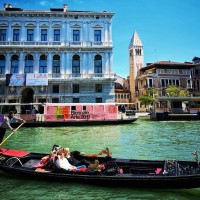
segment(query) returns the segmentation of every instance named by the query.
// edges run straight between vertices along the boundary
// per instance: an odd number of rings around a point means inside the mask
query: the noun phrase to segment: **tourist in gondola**
[[[91,163],[90,162],[84,159],[80,160],[80,161],[76,159],[74,155],[72,154],[74,153],[70,153],[70,149],[69,148],[65,148],[64,150],[64,154],[65,158],[69,161],[69,163],[75,166],[85,165],[87,168]]]
[[[10,129],[11,131],[15,131],[10,124],[11,120],[15,120],[21,122],[21,123],[25,123],[25,120],[24,120],[20,118],[18,118],[14,116],[14,112],[12,111],[10,111],[8,115],[9,116],[4,116],[4,118],[2,124],[0,126],[0,143],[2,142],[5,135],[7,129]]]
[[[65,156],[64,152],[64,148],[60,148],[58,154],[58,159],[56,161],[56,166],[59,168],[64,169],[70,171],[78,170],[82,169],[86,169],[86,166],[85,165],[81,165],[77,166],[71,165]]]

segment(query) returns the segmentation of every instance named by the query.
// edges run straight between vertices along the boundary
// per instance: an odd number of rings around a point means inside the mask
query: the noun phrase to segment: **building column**
[[[8,30],[8,34],[7,41],[12,41],[13,40],[12,37],[12,33],[11,20],[9,23]]]
[[[91,24],[91,22],[88,22],[87,30],[88,40],[89,42],[93,42],[94,38],[93,40],[91,39],[95,37],[92,36],[93,27],[92,29]]]
[[[103,70],[102,70],[104,74],[108,74],[109,72],[109,55],[110,54],[106,53],[104,55],[104,61]]]
[[[26,37],[25,28],[25,24],[26,23],[22,22],[21,33],[21,37],[20,41],[24,42],[25,40],[26,42]]]
[[[60,71],[61,74],[65,74],[65,53],[62,53],[61,55],[61,59],[60,68],[61,66]]]
[[[24,73],[25,61],[24,53],[21,52],[19,58],[19,73]]]
[[[108,30],[109,35],[108,33],[109,39],[108,37],[108,42],[111,43],[109,46],[113,45],[112,44],[112,26],[111,22],[109,22],[108,24],[108,28],[109,32]]]
[[[47,72],[48,74],[52,74],[52,53],[48,53],[47,57],[48,55],[47,60]]]
[[[108,29],[107,22],[105,22],[104,25],[102,32],[105,34],[102,34],[102,42],[106,43],[103,45],[107,46],[108,40]]]
[[[47,37],[47,41],[51,43],[53,41],[54,41],[53,37],[52,36],[54,35],[52,31],[53,31],[51,22],[50,25],[48,29],[47,30],[47,35],[48,33]]]
[[[87,69],[87,57],[86,53],[83,53],[82,58],[82,71],[83,75],[85,72],[86,74],[88,70]]]
[[[77,54],[80,56],[80,74],[84,73],[83,72],[83,64],[84,66],[83,59],[83,54],[81,53]]]
[[[10,53],[7,53],[6,56],[6,67],[5,65],[6,69],[5,70],[6,74],[9,74],[10,73],[11,63],[11,57]]]
[[[94,54],[93,53],[89,53],[88,56],[88,73],[93,74],[94,72]]]
[[[87,33],[87,23],[85,22],[83,22],[83,29],[82,34],[83,32],[82,41],[84,42],[84,46],[88,46],[88,42]]]
[[[110,60],[109,73],[112,73],[113,65],[113,52],[111,52],[110,55]]]
[[[35,53],[34,60],[34,73],[39,73],[39,53]]]
[[[36,42],[40,41],[40,32],[39,21],[37,21],[36,30],[36,36],[35,40]],[[34,30],[35,30],[35,29],[34,28]]]
[[[67,32],[66,37],[66,42],[71,42],[71,29],[69,23],[70,22],[65,22],[67,23],[67,27],[66,34]]]
[[[71,59],[72,54],[71,53],[67,53],[66,56],[65,64],[65,68],[66,72],[64,73],[69,74],[73,73],[72,72],[71,67],[72,57]]]
[[[89,53],[87,53],[89,52],[85,53],[85,64],[86,72],[89,73],[89,61],[90,57],[89,59]]]
[[[66,24],[63,20],[61,31],[60,35],[61,33],[60,37],[61,39],[61,43],[63,46],[66,41],[66,33],[65,35],[66,31]]]
[[[86,22],[86,39],[88,46],[91,46],[90,41],[91,43],[89,35],[89,30],[90,22]]]

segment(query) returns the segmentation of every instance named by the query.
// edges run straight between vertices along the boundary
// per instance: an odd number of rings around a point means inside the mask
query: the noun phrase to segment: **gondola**
[[[160,161],[152,160],[119,159],[108,156],[98,156],[94,154],[90,155],[82,155],[76,150],[77,159],[86,159],[92,163],[98,160],[99,164],[98,169],[93,169],[89,168],[83,171],[68,171],[56,168],[40,167],[35,167],[46,154],[36,153],[32,153],[20,150],[4,149],[0,148],[0,170],[8,174],[19,176],[21,178],[26,178],[30,179],[35,178],[44,180],[72,182],[77,182],[87,184],[99,184],[112,187],[115,186],[135,188],[171,189],[195,188],[200,187],[200,166],[198,161],[189,161],[167,160]]]

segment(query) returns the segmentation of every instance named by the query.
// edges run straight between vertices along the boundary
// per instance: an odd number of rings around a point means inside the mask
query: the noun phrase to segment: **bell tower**
[[[132,37],[129,47],[129,71],[130,83],[131,99],[131,103],[135,103],[136,101],[136,97],[137,97],[136,93],[137,89],[137,76],[140,69],[144,67],[144,59],[143,46],[141,41],[136,31],[135,31]]]

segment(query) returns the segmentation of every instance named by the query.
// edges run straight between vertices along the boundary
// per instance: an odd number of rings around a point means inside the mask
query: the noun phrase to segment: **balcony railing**
[[[0,41],[0,46],[8,45],[9,46],[24,45],[24,46],[28,45],[35,46],[64,46],[68,47],[72,46],[77,47],[75,46],[88,47],[95,46],[95,47],[99,46],[103,46],[108,47],[112,46],[112,42],[108,42],[94,41],[95,42],[87,41],[71,41],[67,42],[55,41]]]
[[[61,79],[65,78],[63,79],[70,78],[103,78],[101,79],[106,78],[114,78],[114,73],[95,73],[91,74],[87,73],[76,73],[66,74],[55,73],[51,74],[48,74],[48,78],[51,79]],[[5,79],[6,77],[6,75],[4,74],[0,74],[0,79]]]
[[[153,77],[151,78],[156,77],[157,77],[157,74],[155,73],[149,73],[147,74],[142,74],[138,75],[138,78],[142,78]]]
[[[51,74],[48,74],[48,78],[51,79],[57,78],[56,79],[64,78],[64,75],[59,73],[55,73]]]
[[[51,79],[100,79],[98,78],[102,79],[109,78],[114,78],[114,73],[95,73],[91,74],[87,73],[72,73],[70,74],[48,74],[48,78]]]
[[[48,79],[78,79],[76,78],[81,79],[97,79],[101,78],[99,79],[110,78],[114,78],[114,73],[75,73],[67,74],[55,73],[51,73],[53,74],[48,74]],[[4,74],[0,74],[0,79],[5,79],[6,77],[6,75]]]

